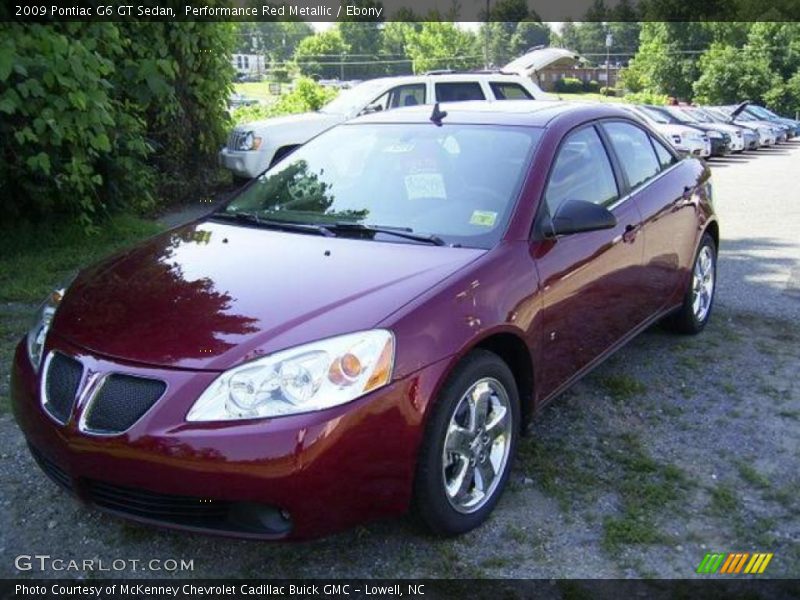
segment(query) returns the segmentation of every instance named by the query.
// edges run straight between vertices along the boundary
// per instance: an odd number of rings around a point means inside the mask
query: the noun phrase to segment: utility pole
[[[490,20],[490,0],[486,0],[486,21],[484,35],[484,67],[487,71],[490,67],[489,62],[489,38],[490,32],[489,28]]]
[[[605,44],[607,53],[606,54],[606,88],[611,88],[612,86],[610,80],[610,49],[613,42],[613,37],[609,30],[606,35],[606,40]]]

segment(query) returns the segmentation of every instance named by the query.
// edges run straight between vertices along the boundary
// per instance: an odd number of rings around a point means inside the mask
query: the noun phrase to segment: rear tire
[[[680,333],[693,335],[703,331],[711,315],[715,295],[716,285],[717,250],[713,238],[706,232],[702,239],[693,263],[690,281],[685,294],[682,306],[666,320],[666,325],[671,329]]]
[[[464,533],[482,524],[488,517],[497,503],[507,482],[516,448],[520,425],[519,395],[513,375],[507,364],[494,353],[484,350],[474,350],[457,366],[438,396],[429,417],[417,467],[414,490],[415,510],[428,529],[439,535],[454,535]]]

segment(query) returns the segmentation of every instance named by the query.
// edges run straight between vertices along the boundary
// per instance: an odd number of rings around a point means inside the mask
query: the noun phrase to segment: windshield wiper
[[[225,212],[219,212],[211,214],[211,218],[220,218],[230,220],[240,221],[255,225],[259,227],[304,233],[312,233],[329,237],[334,237],[336,234],[329,228],[323,225],[261,218],[256,213],[240,212],[231,213]]]
[[[439,246],[443,246],[447,243],[437,235],[429,234],[415,233],[412,228],[374,225],[368,225],[360,223],[348,222],[334,222],[336,223],[326,225],[331,231],[349,231],[388,234],[412,240],[431,244]]]

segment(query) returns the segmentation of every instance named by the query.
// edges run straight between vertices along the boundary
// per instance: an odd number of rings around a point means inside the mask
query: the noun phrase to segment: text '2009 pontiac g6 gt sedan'
[[[107,512],[155,525],[265,539],[309,538],[413,508],[439,534],[457,534],[474,528],[488,517],[506,485],[519,436],[535,412],[641,330],[662,319],[685,334],[702,331],[712,310],[719,236],[707,166],[695,158],[680,159],[661,136],[631,114],[607,105],[510,101],[401,109],[360,118],[320,135],[252,181],[216,212],[93,265],[45,301],[31,331],[16,351],[12,380],[13,409],[37,462],[51,478],[79,498]]]

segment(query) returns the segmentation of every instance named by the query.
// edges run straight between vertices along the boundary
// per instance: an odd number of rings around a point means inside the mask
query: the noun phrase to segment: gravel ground
[[[21,554],[45,554],[64,559],[193,560],[191,576],[348,577],[690,577],[706,552],[775,552],[765,577],[800,577],[800,472],[800,392],[797,381],[800,346],[800,189],[796,184],[800,142],[742,157],[712,161],[723,238],[717,304],[710,325],[702,335],[690,338],[671,335],[654,326],[538,415],[522,445],[509,488],[489,523],[461,538],[442,540],[429,537],[409,518],[373,524],[315,542],[300,544],[267,544],[172,533],[130,524],[74,503],[35,467],[9,413],[0,415],[0,577],[19,576],[13,558]],[[0,306],[0,334],[7,342],[23,330],[29,306]],[[3,343],[0,358],[0,396],[7,396],[9,343]],[[169,572],[129,567],[116,575],[136,577],[178,576]],[[78,576],[50,569],[22,576]],[[183,213],[167,217],[175,224],[187,215]]]

